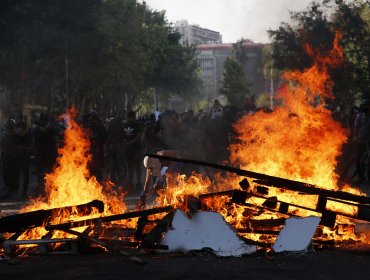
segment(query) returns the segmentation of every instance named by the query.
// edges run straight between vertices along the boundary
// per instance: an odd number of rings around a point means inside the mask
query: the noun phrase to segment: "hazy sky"
[[[308,5],[313,0],[145,0],[148,5],[155,10],[166,10],[167,19],[171,22],[184,19],[191,24],[197,24],[203,27],[220,32],[223,38],[223,42],[234,42],[243,37],[251,39],[256,42],[267,43],[269,40],[266,30],[271,29],[277,29],[282,21],[289,22],[289,11],[300,11],[305,10]]]

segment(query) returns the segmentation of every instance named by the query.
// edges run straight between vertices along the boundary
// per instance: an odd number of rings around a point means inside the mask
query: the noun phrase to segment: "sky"
[[[148,6],[155,10],[165,10],[167,19],[173,23],[178,20],[187,20],[189,24],[196,24],[201,27],[210,29],[221,33],[224,43],[231,43],[243,38],[250,39],[257,43],[267,43],[270,41],[268,37],[267,30],[272,29],[277,29],[281,22],[290,22],[289,11],[304,11],[313,0],[145,0]]]

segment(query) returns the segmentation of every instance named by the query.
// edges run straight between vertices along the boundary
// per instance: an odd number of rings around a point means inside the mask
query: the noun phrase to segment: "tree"
[[[87,103],[98,104],[102,110],[122,109],[126,104],[130,107],[138,106],[142,98],[150,87],[159,87],[166,91],[175,91],[180,94],[187,93],[196,80],[196,68],[193,49],[179,45],[179,36],[167,21],[163,12],[152,11],[146,4],[133,0],[87,0],[73,1],[21,0],[17,1],[5,0],[0,2],[0,72],[0,85],[12,94],[12,99],[24,103],[34,101],[62,111],[68,103],[80,107]]]
[[[338,0],[336,1],[324,1],[320,4],[315,2],[310,4],[306,11],[291,13],[292,24],[284,23],[276,30],[270,30],[269,33],[273,41],[273,55],[274,65],[277,69],[284,70],[288,69],[293,70],[302,70],[312,65],[312,58],[305,52],[305,46],[310,45],[315,52],[325,55],[332,47],[334,37],[336,32],[342,33],[342,44],[346,61],[341,67],[334,69],[330,69],[330,74],[334,83],[333,92],[337,97],[336,102],[342,104],[353,104],[361,95],[365,95],[369,90],[369,23],[364,20],[364,10],[369,9],[364,2],[356,1],[349,3],[346,1]],[[324,11],[328,8],[332,9],[333,13],[330,19]]]
[[[310,66],[312,62],[312,58],[305,52],[305,47],[308,43],[315,51],[325,52],[331,48],[334,36],[327,18],[322,9],[319,3],[313,2],[306,11],[300,12],[291,12],[290,15],[292,24],[282,23],[278,30],[269,30],[269,34],[273,41],[273,58],[275,67],[279,69],[289,69],[302,70]]]
[[[249,94],[248,88],[243,69],[235,57],[231,56],[226,58],[224,65],[225,71],[223,77],[222,86],[220,90],[220,93],[226,96],[230,104],[236,107],[240,107],[245,96]]]
[[[56,97],[61,96],[64,101],[61,109],[65,107],[66,87],[69,82],[69,92],[74,93],[90,90],[91,82],[95,80],[91,70],[97,69],[95,61],[99,52],[99,37],[96,31],[96,10],[100,0],[83,0],[77,2],[70,0],[60,2],[40,0],[32,1],[22,0],[17,2],[11,1],[2,1],[0,9],[3,13],[0,22],[0,30],[4,31],[0,41],[0,68],[3,74],[0,78],[2,83],[12,94],[12,98],[22,103],[29,102],[34,98],[38,102],[43,101],[52,109]]]
[[[171,94],[180,95],[186,99],[190,99],[195,95],[199,82],[197,75],[197,64],[195,58],[195,46],[182,46],[179,42],[181,34],[165,21],[165,14],[161,12],[151,12],[145,30],[146,41],[145,42],[146,49],[151,55],[147,57],[147,61],[148,69],[146,77],[147,86],[155,88],[158,96],[162,101],[162,103],[167,103],[166,101]]]
[[[349,78],[345,79],[345,83],[340,83],[340,87],[346,89],[349,94],[355,98],[357,93],[362,93],[363,97],[370,98],[370,17],[365,14],[369,15],[370,7],[359,2],[348,3],[342,0],[336,0],[337,8],[333,16],[333,23],[339,30],[339,27],[343,36],[342,42],[344,47],[344,53],[349,65]]]
[[[245,46],[244,45],[245,42],[250,42],[250,40],[242,38],[235,43],[233,45],[231,56],[227,57],[224,63],[224,68],[225,70],[223,74],[222,86],[220,90],[220,93],[225,95],[232,106],[239,107],[242,103],[245,98],[249,93],[247,79],[246,74],[246,68],[248,58]]]

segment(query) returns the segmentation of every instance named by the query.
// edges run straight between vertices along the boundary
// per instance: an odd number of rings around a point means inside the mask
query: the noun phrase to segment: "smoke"
[[[191,24],[197,24],[202,27],[221,32],[224,42],[234,42],[241,38],[249,38],[256,42],[267,43],[269,40],[267,30],[272,29],[277,29],[282,21],[290,22],[289,11],[304,11],[312,0],[237,0],[174,0],[146,0],[146,3],[152,8],[156,10],[166,10],[167,17],[170,22],[185,19]]]

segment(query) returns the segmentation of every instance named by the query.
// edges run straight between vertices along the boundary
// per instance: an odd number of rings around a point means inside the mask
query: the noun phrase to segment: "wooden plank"
[[[164,160],[204,166],[226,171],[234,173],[241,176],[245,176],[256,180],[255,182],[263,185],[285,189],[308,194],[317,195],[351,201],[354,202],[366,204],[370,204],[370,197],[362,196],[357,195],[341,191],[336,191],[324,189],[314,185],[306,183],[264,174],[250,171],[228,166],[216,164],[208,162],[188,159],[156,155],[157,154],[144,154],[147,156]]]
[[[78,253],[77,239],[66,238],[60,238],[56,239],[43,239],[21,240],[7,240],[3,242],[2,246],[6,254],[10,255],[14,254],[15,251],[18,246],[25,245],[33,245],[37,246],[38,250],[38,253],[43,254],[49,254],[47,245],[51,244],[60,243],[64,243],[69,244],[71,245],[71,249],[67,251],[63,251],[59,252],[56,251],[52,254],[62,253],[60,254],[71,253],[75,254]]]
[[[7,232],[11,233],[18,232],[33,228],[38,227],[43,225],[49,221],[54,217],[60,216],[62,214],[76,212],[82,215],[87,215],[91,214],[94,209],[100,212],[104,212],[104,202],[97,200],[95,200],[88,203],[74,206],[69,206],[44,210],[40,210],[13,215],[0,218],[0,233],[4,233]]]
[[[135,263],[140,264],[144,264],[148,263],[144,259],[137,257],[125,250],[121,249],[117,249],[114,247],[94,237],[89,236],[79,232],[69,229],[64,229],[62,230],[68,233],[78,236],[78,237],[90,242],[95,243],[105,248],[110,251],[119,253]]]
[[[173,206],[169,205],[169,206],[162,207],[149,209],[138,211],[127,212],[122,214],[113,215],[81,220],[77,221],[68,222],[60,224],[50,224],[45,227],[48,230],[62,230],[79,227],[87,226],[91,226],[100,223],[104,223],[131,218],[147,216],[160,213],[168,212],[173,210]]]

